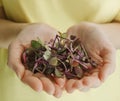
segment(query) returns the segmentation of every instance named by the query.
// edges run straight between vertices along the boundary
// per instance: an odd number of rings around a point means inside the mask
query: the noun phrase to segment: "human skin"
[[[44,77],[44,79],[40,79],[41,81],[41,88],[40,88],[41,90],[43,85],[44,86],[43,89],[50,94],[52,94],[57,97],[57,96],[61,96],[62,92],[62,89],[65,88],[68,93],[70,93],[76,89],[80,89],[80,91],[87,90],[87,89],[99,86],[114,70],[115,68],[115,58],[116,52],[115,48],[111,42],[107,37],[105,33],[105,31],[103,31],[101,26],[97,24],[85,22],[82,22],[81,24],[75,25],[70,28],[69,28],[67,32],[68,36],[72,34],[75,35],[80,38],[80,39],[85,46],[86,49],[93,59],[98,62],[101,62],[101,65],[88,76],[86,76],[82,79],[80,80],[73,80],[75,79],[67,80],[66,81],[63,79],[57,80],[56,84],[55,84],[47,78],[41,74],[33,75],[23,68],[26,72],[23,72],[22,69],[18,69],[23,66],[20,60],[20,57],[24,49],[21,48],[26,47],[28,47],[32,39],[37,39],[37,37],[41,37],[40,38],[44,43],[44,41],[48,41],[52,38],[58,33],[57,30],[56,30],[45,24],[33,24],[29,25],[22,30],[14,41],[10,44],[8,49],[9,51],[8,65],[13,68],[13,69],[22,79],[22,81],[31,86],[33,89],[38,90],[37,86],[38,87],[40,87],[40,83],[38,84],[34,79],[38,78],[42,78]],[[51,85],[47,85],[49,81],[51,83]],[[33,82],[30,82],[31,80],[33,78]],[[14,56],[13,53],[16,53]],[[23,74],[25,77],[22,77]],[[32,75],[32,78],[29,77]],[[25,33],[29,33],[29,35],[27,34]],[[16,61],[16,62],[14,61],[15,59]],[[57,93],[57,94],[55,93],[56,91]]]
[[[35,75],[33,76],[31,72],[27,71],[25,72],[24,73],[25,69],[20,63],[21,62],[20,58],[20,55],[22,51],[20,51],[21,49],[21,44],[25,44],[22,46],[26,47],[25,46],[27,47],[29,42],[26,44],[24,40],[29,37],[29,33],[28,35],[26,31],[26,37],[23,37],[21,33],[23,33],[25,29],[29,26],[31,26],[31,23],[19,23],[11,21],[2,16],[0,20],[0,47],[4,48],[8,48],[9,45],[9,56],[8,61],[9,67],[11,67],[16,73],[23,82],[31,86],[34,90],[39,91],[40,91],[43,89],[48,93],[53,95],[57,97],[60,97],[62,93],[62,89],[65,88],[68,92],[72,92],[75,89],[80,89],[80,91],[85,90],[83,89],[88,89],[92,87],[99,86],[104,80],[106,78],[113,72],[115,68],[114,64],[115,62],[111,62],[110,67],[111,68],[106,68],[110,66],[108,66],[104,69],[98,72],[98,70],[92,74],[88,77],[86,77],[81,80],[69,80],[65,82],[65,80],[56,80],[56,82],[55,84],[51,81],[42,75]],[[87,39],[85,39],[89,41],[88,42],[84,40],[83,43],[88,43],[90,42],[89,36],[92,38],[96,39],[98,40],[93,40],[92,42],[97,41],[99,44],[99,46],[101,46],[103,45],[104,49],[105,47],[108,48],[106,50],[111,54],[107,57],[111,57],[108,59],[112,59],[115,61],[114,59],[115,57],[115,48],[120,48],[119,39],[120,33],[119,35],[120,29],[120,24],[116,22],[116,23],[97,24],[95,24],[91,22],[87,23],[82,23],[79,25],[79,24],[72,27],[66,31],[70,34],[73,30],[73,34],[75,30],[76,31],[79,33],[79,37],[81,37],[80,34],[81,30],[80,32],[81,27],[79,26],[81,25]],[[47,85],[47,83],[43,82],[47,79],[50,83],[51,82],[51,87],[50,89]],[[103,41],[107,44],[105,45],[101,44],[100,45],[101,39],[99,38],[103,38]],[[17,58],[16,56],[18,56],[15,54],[19,54],[19,58],[16,60],[20,61],[17,63],[15,60],[14,58]],[[94,34],[90,34],[86,32],[89,32],[92,27]],[[40,76],[43,76],[43,79],[40,81],[38,81],[38,77]],[[39,36],[45,37],[47,36],[39,33]],[[23,41],[24,42],[18,41],[18,37],[22,39]],[[38,84],[34,82],[30,82],[31,80],[39,82],[38,83]],[[86,49],[90,50],[91,49],[91,45],[90,46],[89,44],[89,48]],[[16,52],[18,49],[18,53],[14,54],[15,50]],[[79,29],[79,31],[74,29],[78,28]],[[51,36],[47,39],[46,40],[48,41]],[[46,88],[45,90],[43,86],[47,87]],[[49,29],[47,26],[46,30]],[[99,57],[98,53],[96,56]],[[22,69],[20,70],[19,68],[21,67]],[[95,37],[95,36],[99,36],[99,37]],[[92,44],[93,47],[93,43],[89,43]],[[90,83],[94,80],[94,82]],[[97,84],[98,81],[98,85],[94,85]],[[105,46],[109,46],[110,47],[107,47]],[[101,48],[98,48],[98,49],[99,50]],[[100,60],[103,60],[103,56],[102,59]],[[96,31],[94,31],[95,28]],[[99,60],[101,58],[100,56]],[[111,41],[106,41],[109,40]],[[10,48],[13,47],[15,48]],[[105,34],[105,38],[104,36]],[[19,74],[20,72],[20,76]]]

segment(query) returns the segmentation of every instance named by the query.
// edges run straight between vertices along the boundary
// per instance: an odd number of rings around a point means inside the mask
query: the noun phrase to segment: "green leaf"
[[[51,59],[50,57],[49,63],[50,65],[57,66],[58,62],[58,61],[57,57],[52,57]]]
[[[43,46],[44,46],[44,43],[39,39],[41,38],[37,37],[39,43]]]
[[[39,48],[42,46],[38,41],[34,40],[32,40],[31,43],[32,48],[38,49]]]
[[[45,71],[46,76],[47,75],[51,75],[54,71],[54,68],[47,68]]]
[[[63,53],[66,51],[66,48],[62,48],[62,49],[57,51],[58,54],[62,54]]]
[[[44,54],[43,56],[45,60],[48,60],[49,59],[51,55],[51,51],[48,49],[47,49]]]
[[[65,38],[67,38],[67,34],[65,33],[63,33],[59,32],[60,36],[60,37]]]
[[[55,76],[58,77],[63,77],[62,71],[61,73],[56,67],[55,69]]]

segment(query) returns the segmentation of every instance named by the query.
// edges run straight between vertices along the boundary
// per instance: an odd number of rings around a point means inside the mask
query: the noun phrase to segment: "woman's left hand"
[[[96,68],[98,69],[93,70],[89,76],[86,76],[79,80],[77,80],[71,79],[66,81],[66,85],[65,87],[67,91],[67,92],[71,93],[72,92],[76,89],[79,89],[81,91],[85,91],[89,89],[90,88],[96,87],[100,85],[106,79],[115,69],[115,63],[116,57],[115,59],[116,54],[116,50],[115,49],[105,35],[105,34],[99,26],[99,25],[91,23],[83,22],[78,25],[73,26],[70,28],[69,28],[67,32],[68,36],[71,35],[75,35],[80,38],[81,41],[84,45],[89,55],[96,61],[101,63],[103,63]]]

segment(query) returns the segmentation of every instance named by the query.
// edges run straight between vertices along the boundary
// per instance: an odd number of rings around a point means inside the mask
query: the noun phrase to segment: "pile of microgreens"
[[[68,79],[81,79],[84,75],[84,73],[90,71],[90,70],[95,68],[98,64],[94,61],[91,58],[88,54],[84,46],[80,40],[80,39],[73,35],[71,35],[68,39],[67,36],[65,33],[60,33],[59,35],[55,35],[57,36],[53,39],[52,39],[47,43],[43,44],[40,39],[31,41],[31,47],[26,49],[25,50],[22,55],[22,61],[24,65],[26,68],[34,73],[41,73],[49,77],[49,76],[56,77],[62,78],[60,77],[65,77]]]

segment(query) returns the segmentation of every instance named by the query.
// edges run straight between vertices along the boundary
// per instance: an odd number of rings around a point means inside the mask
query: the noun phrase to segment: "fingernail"
[[[90,89],[88,88],[81,88],[83,89],[78,89],[83,92],[86,92]]]
[[[40,86],[37,90],[37,92],[41,92],[42,90],[42,88]]]
[[[50,95],[53,95],[54,91],[50,90],[52,91],[48,91],[46,92]]]
[[[67,92],[69,93],[73,93],[74,89],[72,89]]]
[[[61,94],[59,94],[55,95],[56,98],[60,98],[61,96]]]

